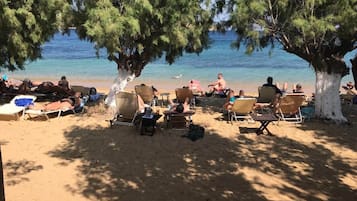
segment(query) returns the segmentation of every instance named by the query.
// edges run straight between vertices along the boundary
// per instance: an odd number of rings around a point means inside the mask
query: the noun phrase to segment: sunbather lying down
[[[80,106],[81,104],[81,98],[80,100],[81,93],[77,91],[73,97],[66,98],[55,102],[51,102],[43,105],[39,104],[35,104],[32,106],[30,106],[30,109],[39,110],[50,111],[64,109],[73,109]]]
[[[169,100],[169,103],[170,107],[169,111],[174,111],[179,113],[183,113],[189,111],[190,111],[190,107],[189,102],[190,101],[188,97],[186,97],[184,103],[182,104],[183,103],[178,103],[178,104],[173,102],[172,100]]]

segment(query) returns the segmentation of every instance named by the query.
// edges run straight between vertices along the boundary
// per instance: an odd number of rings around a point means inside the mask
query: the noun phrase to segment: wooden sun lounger
[[[196,114],[195,113],[195,111],[192,111],[192,110],[181,113],[179,113],[175,111],[170,111],[168,110],[163,112],[167,128],[168,127],[176,127],[174,128],[181,127],[187,127],[187,122],[189,126],[189,124],[192,124],[192,115]],[[188,120],[185,118],[188,117]]]

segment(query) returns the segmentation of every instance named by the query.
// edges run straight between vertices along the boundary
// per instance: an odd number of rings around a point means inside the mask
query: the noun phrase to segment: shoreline
[[[189,85],[189,80],[185,79],[169,79],[155,80],[144,78],[138,77],[128,84],[125,89],[127,91],[134,91],[134,86],[143,83],[149,85],[155,86],[161,93],[171,92],[178,88]],[[70,78],[68,78],[70,85],[80,85],[88,87],[96,87],[97,91],[102,93],[107,94],[113,82],[114,78],[112,80],[94,79],[78,79],[74,80]],[[256,96],[258,93],[258,87],[264,84],[254,81],[249,82],[243,81],[237,81],[227,80],[227,87],[232,89],[236,91],[244,90],[247,95],[252,95]],[[46,81],[50,81],[57,85],[58,80],[54,77],[49,77],[38,76],[34,77],[30,77],[30,80],[40,82]],[[302,83],[305,94],[309,96],[314,93],[315,89],[314,83]],[[201,86],[204,91],[209,91],[207,86],[210,82],[204,80],[200,82]],[[288,83],[288,92],[292,92],[292,88],[295,83]],[[15,77],[14,75],[13,79],[17,80],[21,80],[23,78]],[[280,87],[285,83],[279,83]]]

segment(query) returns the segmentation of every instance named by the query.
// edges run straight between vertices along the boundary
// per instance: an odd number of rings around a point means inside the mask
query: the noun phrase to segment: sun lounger
[[[233,120],[242,119],[248,119],[252,120],[252,118],[250,115],[251,111],[252,112],[255,102],[256,104],[256,99],[254,98],[239,98],[235,100],[232,107],[229,111],[228,113],[230,121],[233,122]]]
[[[140,96],[144,102],[146,104],[153,105],[154,95],[153,88],[151,86],[141,85],[137,85],[136,84],[135,89],[136,94]]]
[[[259,95],[257,101],[257,103],[272,103],[274,100],[276,96],[276,89],[274,87],[266,86],[261,86],[263,87],[259,87],[258,90]]]
[[[195,107],[195,96],[194,98],[193,93],[191,89],[187,88],[179,88],[175,89],[177,103],[184,103],[187,97],[189,100],[189,104],[194,107]]]
[[[63,108],[56,110],[44,110],[26,109],[24,113],[24,114],[28,115],[29,118],[33,118],[35,116],[44,116],[47,120],[51,119],[49,118],[49,114],[53,114],[57,113],[57,118],[61,118],[60,117],[62,114],[70,111],[71,112],[74,114],[83,111],[83,107],[79,107],[81,108],[79,109],[72,107],[70,108]]]
[[[33,103],[36,99],[36,97],[35,96],[27,95],[19,95],[17,96],[16,96],[8,103],[0,106],[0,116],[14,117],[15,120],[18,120],[20,116],[18,114],[22,112],[22,116],[23,115],[26,108]]]
[[[300,108],[305,100],[305,95],[286,95],[280,99],[278,106],[278,113],[280,117],[281,120],[288,121],[296,123],[302,123],[303,121],[301,110]]]
[[[44,116],[47,120],[51,119],[49,117],[49,114],[53,114],[57,113],[57,118],[61,118],[60,117],[62,114],[70,111],[71,112],[74,114],[77,113],[84,112],[84,106],[86,103],[88,99],[88,97],[86,96],[82,98],[81,97],[81,102],[80,106],[76,107],[70,107],[62,108],[55,110],[49,110],[31,109],[27,109],[23,112],[30,118],[32,118],[36,116]]]
[[[186,126],[192,124],[192,115],[196,114],[195,113],[195,111],[192,111],[192,110],[181,113],[174,111],[173,111],[168,110],[163,112],[165,120],[167,127],[178,128],[186,128],[189,126]],[[185,118],[188,117],[188,119]]]
[[[110,120],[110,126],[117,125],[134,126],[134,123],[138,113],[139,106],[138,102],[138,98],[136,94],[125,92],[120,92],[116,94],[115,99],[116,103],[115,114],[112,120]]]

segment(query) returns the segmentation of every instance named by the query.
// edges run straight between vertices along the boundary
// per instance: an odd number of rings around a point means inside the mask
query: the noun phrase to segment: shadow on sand
[[[64,135],[68,141],[47,154],[53,157],[63,159],[64,163],[59,164],[64,166],[74,161],[79,161],[77,184],[73,186],[65,186],[71,193],[78,193],[95,200],[125,201],[156,200],[214,201],[223,200],[349,200],[357,200],[357,191],[344,183],[341,178],[346,175],[356,175],[356,168],[351,165],[325,147],[318,144],[307,145],[286,137],[272,136],[264,136],[256,137],[255,133],[239,135],[234,139],[225,138],[214,131],[207,131],[203,139],[193,142],[181,137],[182,132],[169,130],[160,131],[152,137],[136,135],[133,128],[125,127],[110,129],[97,126],[90,128],[74,127]],[[319,130],[320,135],[328,135],[325,130]],[[315,129],[308,126],[304,129]]]

